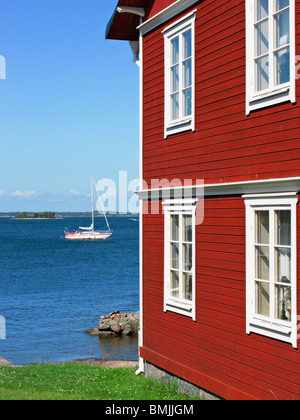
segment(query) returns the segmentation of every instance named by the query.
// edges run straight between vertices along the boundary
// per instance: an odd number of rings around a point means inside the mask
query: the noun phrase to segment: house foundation
[[[146,377],[162,381],[165,383],[169,384],[174,380],[178,385],[178,389],[180,393],[187,394],[194,397],[199,397],[199,399],[208,400],[214,401],[221,400],[221,398],[213,394],[208,391],[201,388],[185,380],[150,363],[146,361],[145,364],[145,373]]]

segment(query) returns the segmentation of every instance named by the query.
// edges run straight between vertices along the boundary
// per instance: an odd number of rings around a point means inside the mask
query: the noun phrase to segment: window
[[[295,103],[295,23],[294,0],[246,0],[247,14],[246,24],[247,30],[246,38],[247,70],[247,115],[252,110],[289,100]]]
[[[172,200],[167,200],[163,202],[165,217],[165,284],[164,311],[168,310],[189,316],[195,319],[195,215],[197,199],[174,199]]]
[[[170,27],[166,28],[164,32],[165,42],[165,138],[170,134],[181,132],[187,130],[194,129],[194,30],[195,12],[194,12]]]
[[[247,215],[246,225],[247,229],[247,333],[254,332],[289,342],[297,348],[297,311],[296,304],[297,300],[296,259],[296,206],[298,199],[296,194],[288,194],[264,196],[245,196]]]

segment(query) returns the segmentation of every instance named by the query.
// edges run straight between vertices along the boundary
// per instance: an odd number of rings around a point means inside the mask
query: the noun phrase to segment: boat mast
[[[94,182],[95,186],[98,197],[98,201],[100,202],[101,207],[106,223],[108,229],[111,234],[111,232],[110,226],[106,215],[106,214],[105,210],[104,210],[102,202],[98,192],[97,187],[95,181]]]
[[[93,200],[94,202],[93,197],[93,175],[91,175],[91,188],[92,204],[92,231],[94,231],[94,204]]]

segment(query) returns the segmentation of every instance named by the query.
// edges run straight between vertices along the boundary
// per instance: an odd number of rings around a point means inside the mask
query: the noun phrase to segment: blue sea
[[[0,319],[5,319],[5,339],[0,339],[0,356],[17,365],[66,361],[89,358],[92,348],[92,358],[110,360],[138,360],[138,346],[137,337],[91,337],[84,331],[97,327],[100,317],[118,309],[123,312],[134,312],[139,310],[139,233],[138,222],[126,217],[113,217],[109,219],[113,235],[105,241],[68,241],[64,239],[64,228],[75,229],[79,226],[90,226],[90,218],[67,218],[52,220],[20,220],[0,217]],[[102,218],[95,218],[95,228],[100,230],[105,224]]]

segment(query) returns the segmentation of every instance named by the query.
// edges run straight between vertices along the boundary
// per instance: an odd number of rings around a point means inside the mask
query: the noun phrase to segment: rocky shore
[[[92,329],[85,332],[91,336],[112,335],[132,335],[138,333],[139,325],[139,312],[129,313],[122,313],[118,310],[117,310],[109,314],[101,317],[97,328]]]
[[[12,364],[8,361],[0,356],[0,366],[12,366]]]

